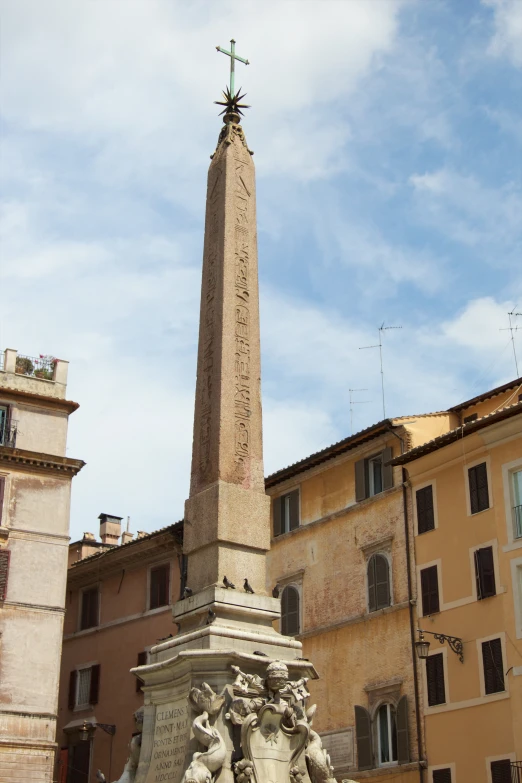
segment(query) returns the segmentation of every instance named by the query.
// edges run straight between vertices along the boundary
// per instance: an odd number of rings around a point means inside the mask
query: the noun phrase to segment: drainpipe
[[[422,765],[423,760],[422,755],[422,745],[421,726],[419,688],[417,667],[416,662],[414,608],[413,604],[411,562],[410,558],[409,543],[410,538],[409,531],[409,522],[407,498],[407,483],[409,479],[407,470],[403,466],[402,471],[403,507],[404,514],[405,534],[405,541],[407,568],[408,598],[410,625],[411,648],[412,656],[414,687],[417,737],[417,742],[419,765],[419,779],[420,783],[424,783],[424,769]]]

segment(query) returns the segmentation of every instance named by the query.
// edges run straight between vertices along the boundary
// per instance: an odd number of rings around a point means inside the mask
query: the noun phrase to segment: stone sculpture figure
[[[317,732],[310,730],[310,739],[305,751],[305,756],[308,772],[312,783],[336,783],[333,773],[333,768],[330,763],[329,755],[323,747],[321,738]]]
[[[208,713],[205,711],[193,721],[193,731],[199,742],[209,748],[204,753],[194,752],[192,761],[183,776],[183,783],[212,783],[214,774],[221,768],[226,757],[226,747],[223,739],[217,729],[210,726]]]
[[[134,783],[139,761],[141,746],[143,723],[143,717],[144,713],[143,708],[139,708],[134,714],[137,731],[132,737],[129,746],[129,756],[126,762],[122,775],[115,783]],[[105,776],[98,770],[97,777],[100,783],[105,783]]]

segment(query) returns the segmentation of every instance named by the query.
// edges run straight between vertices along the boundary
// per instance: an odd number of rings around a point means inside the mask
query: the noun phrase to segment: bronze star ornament
[[[235,95],[231,93],[229,88],[227,86],[223,93],[224,101],[215,101],[214,103],[225,107],[223,111],[219,113],[221,115],[232,112],[240,115],[244,115],[242,109],[250,108],[250,106],[239,102],[245,97],[246,93],[241,94],[241,87]]]

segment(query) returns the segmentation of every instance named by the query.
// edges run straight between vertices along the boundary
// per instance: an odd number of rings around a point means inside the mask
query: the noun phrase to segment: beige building
[[[413,566],[411,559],[412,528],[406,524],[401,469],[389,466],[390,459],[448,430],[450,414],[445,413],[386,420],[268,477],[265,487],[272,498],[273,538],[268,560],[269,589],[275,589],[282,597],[282,633],[293,635],[303,643],[303,655],[314,661],[321,679],[310,684],[313,700],[318,702],[317,728],[329,750],[337,779],[344,777],[412,783],[424,772],[418,761],[423,758],[421,730],[420,696],[414,663]]]
[[[488,392],[451,409],[452,430],[393,460],[394,469],[404,466],[408,500],[408,514],[413,525],[415,549],[416,623],[430,644],[426,660],[417,661],[424,724],[429,783],[509,783],[522,780],[522,378]],[[441,645],[434,634],[443,635]]]
[[[119,776],[126,760],[130,738],[134,730],[133,713],[144,703],[140,683],[129,671],[133,667],[146,663],[148,650],[160,639],[176,633],[177,628],[172,619],[172,604],[179,598],[182,536],[182,523],[175,524],[151,534],[138,533],[136,539],[129,533],[121,533],[121,518],[101,513],[99,542],[92,533],[85,533],[82,540],[69,544],[70,563],[67,578],[67,595],[60,683],[57,739],[61,749],[56,768],[56,779],[61,783],[94,783],[99,768],[110,782]]]
[[[56,721],[69,536],[69,516],[71,481],[85,463],[65,456],[69,416],[79,405],[66,399],[67,362],[49,357],[34,358],[18,355],[16,351],[8,349],[0,355],[0,684],[0,780],[46,783],[52,780],[55,751]]]

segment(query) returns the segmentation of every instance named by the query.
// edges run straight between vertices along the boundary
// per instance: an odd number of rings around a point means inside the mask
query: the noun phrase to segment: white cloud
[[[519,0],[483,0],[484,4],[493,8],[494,14],[494,34],[490,42],[488,52],[494,56],[506,56],[515,66],[522,67],[522,5]]]

